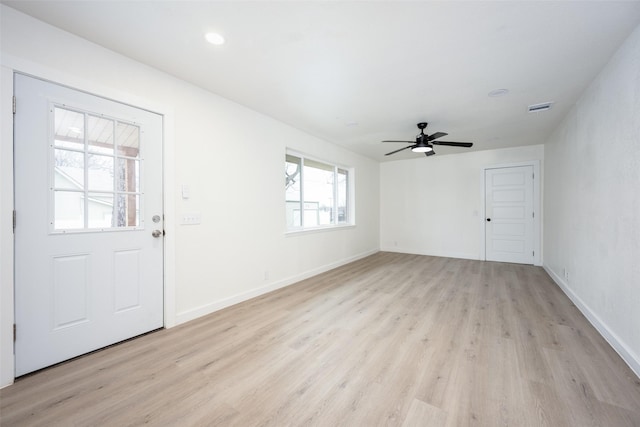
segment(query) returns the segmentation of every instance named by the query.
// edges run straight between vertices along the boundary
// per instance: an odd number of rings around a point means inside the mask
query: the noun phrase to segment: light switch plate
[[[184,184],[183,183],[181,190],[183,200],[184,199],[189,199],[190,195],[190,190],[188,185]]]

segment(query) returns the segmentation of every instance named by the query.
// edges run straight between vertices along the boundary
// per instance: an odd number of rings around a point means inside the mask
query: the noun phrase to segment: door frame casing
[[[485,166],[481,171],[481,218],[479,231],[481,236],[480,259],[486,261],[486,170],[516,167],[532,166],[534,175],[533,182],[533,208],[535,214],[533,220],[533,249],[534,253],[533,260],[533,265],[542,267],[542,212],[541,205],[542,201],[540,192],[542,178],[541,173],[540,160],[533,160],[529,161],[508,163]]]
[[[13,85],[13,71],[3,66],[0,69],[0,123],[0,171],[0,387],[12,384],[14,380],[15,364],[13,342],[14,302],[14,268],[13,207],[13,118],[12,107]]]
[[[22,74],[145,110],[161,115],[163,119],[162,139],[163,144],[162,161],[163,188],[162,192],[165,229],[163,262],[164,282],[164,328],[176,326],[175,302],[175,233],[176,229],[174,195],[166,189],[175,187],[175,165],[167,159],[174,159],[175,141],[175,115],[171,106],[163,105],[111,87],[107,87],[66,73],[52,73],[50,69],[30,64],[29,70],[13,68],[3,64],[0,68],[0,123],[2,123],[0,137],[0,308],[0,388],[10,385],[15,381],[15,363],[13,333],[15,314],[14,298],[15,290],[13,215],[14,203],[14,187],[13,146],[14,140],[12,102],[14,91],[14,74]]]

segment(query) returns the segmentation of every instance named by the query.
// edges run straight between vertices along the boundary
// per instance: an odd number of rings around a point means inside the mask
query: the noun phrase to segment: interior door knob
[[[162,234],[163,233],[159,230],[153,230],[152,232],[152,236],[155,238],[157,238],[161,236]]]
[[[487,218],[486,221],[489,222],[491,221],[491,218]]]

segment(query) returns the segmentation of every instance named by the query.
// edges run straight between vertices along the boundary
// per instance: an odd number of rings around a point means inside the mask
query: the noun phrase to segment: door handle
[[[153,230],[152,232],[152,236],[155,238],[157,238],[161,236],[162,235],[162,231],[158,230]]]
[[[489,222],[491,221],[491,218],[487,218],[486,221]]]

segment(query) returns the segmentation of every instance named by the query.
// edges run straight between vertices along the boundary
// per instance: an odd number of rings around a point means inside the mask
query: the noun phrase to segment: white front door
[[[533,192],[533,166],[519,166],[485,170],[485,228],[486,260],[527,264],[533,264],[535,259],[533,248],[534,213]]]
[[[35,78],[15,74],[16,105],[14,142],[16,227],[15,243],[16,377],[163,326],[162,116]]]

